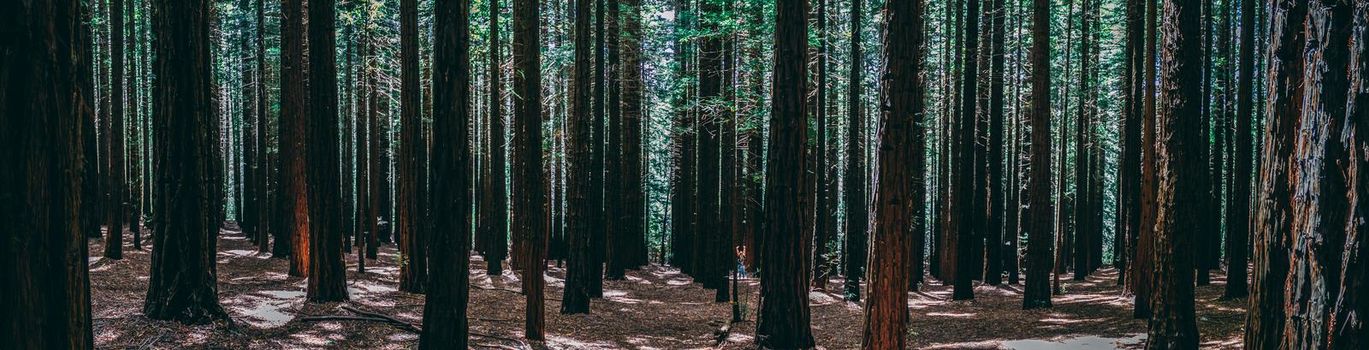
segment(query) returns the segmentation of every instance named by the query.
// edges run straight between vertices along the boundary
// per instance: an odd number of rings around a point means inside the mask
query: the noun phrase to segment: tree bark
[[[1211,204],[1207,172],[1209,160],[1205,159],[1209,131],[1202,127],[1205,116],[1201,113],[1204,87],[1192,81],[1201,81],[1203,73],[1202,51],[1203,47],[1201,9],[1197,1],[1179,0],[1165,0],[1162,31],[1165,40],[1160,52],[1159,94],[1155,120],[1156,196],[1154,244],[1154,278],[1151,303],[1153,310],[1148,326],[1147,349],[1196,349],[1199,340],[1194,311],[1195,256],[1197,235],[1191,231],[1203,229],[1204,222],[1211,219],[1204,206]]]
[[[310,99],[307,157],[309,184],[309,238],[308,299],[314,303],[348,300],[345,278],[345,265],[343,261],[342,200],[340,192],[339,170],[336,55],[335,44],[335,0],[309,0],[309,42],[312,49],[309,55]]]
[[[210,23],[212,7],[208,1],[157,0],[153,2],[154,30],[160,36],[155,45],[154,72],[156,77],[153,89],[155,122],[154,127],[158,194],[156,205],[150,277],[143,313],[152,319],[177,321],[188,324],[201,324],[229,318],[218,302],[215,269],[216,245],[222,202],[215,194],[221,193],[220,173],[216,171],[218,124],[212,94]]]
[[[851,32],[850,51],[851,63],[849,73],[848,103],[847,168],[844,180],[846,211],[846,239],[844,247],[844,296],[847,301],[860,301],[860,281],[865,273],[869,237],[867,233],[870,225],[870,204],[867,192],[869,171],[867,169],[866,121],[862,112],[864,105],[862,98],[864,54],[862,50],[862,10],[863,0],[852,0],[850,14]],[[914,255],[911,259],[920,259],[920,255]],[[921,9],[921,1],[916,5]],[[919,229],[920,225],[912,228]]]
[[[1247,314],[1244,347],[1252,349],[1278,348],[1282,343],[1285,322],[1284,299],[1285,284],[1289,271],[1292,225],[1290,215],[1292,190],[1287,181],[1290,174],[1297,121],[1301,118],[1303,93],[1303,52],[1305,40],[1303,29],[1308,9],[1305,1],[1279,0],[1270,9],[1271,34],[1266,76],[1268,96],[1265,107],[1268,118],[1265,129],[1260,174],[1260,188],[1257,193],[1255,218],[1252,284],[1249,310]]]
[[[1030,201],[1030,208],[1026,216],[1028,223],[1024,228],[1028,235],[1027,280],[1023,295],[1023,308],[1027,309],[1052,307],[1049,276],[1052,269],[1053,219],[1050,172],[1051,154],[1050,92],[1051,88],[1049,60],[1050,50],[1050,0],[1033,0],[1033,13],[1032,44],[1030,54],[1032,89],[1030,99],[1029,122],[1032,130],[1031,139],[1030,172],[1027,194]]]
[[[591,101],[590,40],[590,0],[575,0],[574,27],[575,38],[574,49],[574,60],[571,102],[572,106],[568,121],[569,135],[568,143],[569,163],[567,194],[569,203],[566,217],[569,242],[565,286],[563,292],[561,314],[589,313],[589,289],[592,279],[598,278],[593,267],[595,261],[592,257],[590,232],[593,228],[594,212],[588,199],[593,168],[591,162],[591,133],[590,105]]]
[[[526,244],[522,245],[524,259],[522,285],[526,298],[525,337],[530,340],[544,340],[544,280],[542,276],[545,265],[543,258],[547,233],[547,212],[543,206],[547,199],[541,151],[542,133],[541,91],[539,28],[540,8],[534,0],[514,0],[513,14],[514,32],[512,52],[514,70],[513,81],[515,127],[513,156],[514,160],[514,216],[515,230]]]
[[[1254,28],[1255,0],[1241,0],[1240,19],[1238,78],[1236,96],[1236,109],[1233,117],[1235,126],[1234,133],[1233,173],[1230,191],[1235,200],[1231,201],[1227,211],[1228,236],[1226,240],[1227,278],[1224,294],[1225,298],[1243,298],[1249,295],[1248,270],[1248,243],[1250,238],[1252,197],[1251,192],[1252,164],[1252,122],[1254,101],[1252,91],[1255,83],[1254,74],[1255,55]]]
[[[429,349],[466,348],[468,340],[467,307],[469,288],[469,265],[472,218],[472,159],[470,139],[471,112],[470,45],[470,1],[457,0],[434,3],[433,97],[433,186],[432,205],[435,222],[431,244],[432,273],[425,289],[427,293],[423,315],[423,332],[420,336],[420,348]]]
[[[870,275],[870,294],[865,306],[865,330],[862,343],[864,349],[900,349],[905,347],[909,317],[907,297],[912,260],[922,257],[911,249],[912,237],[924,235],[923,228],[912,213],[923,205],[922,200],[925,192],[923,172],[916,166],[923,164],[924,154],[917,152],[922,144],[923,94],[921,67],[924,39],[922,18],[925,12],[924,0],[891,0],[885,4],[886,23],[883,36],[885,65],[882,80],[879,163],[875,195],[875,226],[872,240],[871,259],[880,263],[873,264]],[[916,165],[910,171],[903,165],[909,163]]]
[[[757,323],[757,340],[760,347],[791,349],[814,347],[814,342],[809,323],[810,315],[808,301],[806,270],[809,265],[807,255],[810,238],[803,236],[801,226],[805,224],[802,174],[806,171],[803,153],[806,136],[804,89],[807,79],[804,64],[807,60],[806,19],[808,0],[777,2],[775,44],[771,131],[766,166],[766,221],[760,254],[761,265],[765,267],[765,277],[761,281],[761,298]]]
[[[0,60],[0,128],[0,162],[6,165],[0,173],[0,217],[6,224],[0,227],[0,285],[0,335],[8,340],[6,346],[25,349],[93,348],[87,260],[88,247],[84,239],[89,222],[82,216],[90,213],[81,202],[90,196],[83,192],[84,167],[92,162],[81,159],[86,152],[84,134],[94,132],[87,121],[90,116],[89,53],[89,27],[81,23],[90,9],[74,1],[26,1],[0,4],[0,32],[8,33]]]
[[[426,245],[421,235],[424,215],[421,210],[424,206],[420,204],[420,192],[424,192],[421,172],[425,171],[422,161],[423,146],[420,94],[420,86],[417,0],[401,0],[400,6],[401,76],[401,87],[400,144],[397,162],[397,205],[395,231],[401,250],[400,271],[400,291],[423,294],[426,283],[427,263]]]
[[[123,175],[125,170],[124,153],[124,100],[126,92],[124,88],[124,0],[109,0],[108,18],[111,22],[109,42],[111,63],[111,82],[109,90],[112,101],[110,105],[108,127],[102,131],[108,134],[109,142],[106,152],[106,175],[108,183],[106,202],[106,238],[104,244],[104,257],[117,260],[122,258],[122,240],[126,207],[124,192],[126,185]]]
[[[285,229],[289,236],[290,276],[301,277],[308,275],[310,248],[308,244],[310,232],[308,211],[309,203],[306,152],[309,105],[307,63],[304,58],[306,49],[303,0],[282,0],[282,76],[281,81],[282,99],[281,128],[280,132],[283,174],[280,178],[283,192],[281,197]]]
[[[1342,348],[1329,333],[1333,324],[1331,314],[1341,287],[1341,256],[1349,221],[1345,199],[1349,189],[1343,166],[1348,163],[1345,135],[1347,92],[1351,86],[1348,78],[1349,38],[1353,27],[1352,10],[1348,2],[1336,1],[1309,1],[1305,27],[1306,42],[1302,84],[1305,89],[1301,103],[1303,110],[1297,123],[1288,180],[1291,188],[1291,251],[1289,273],[1284,287],[1286,319],[1282,347],[1293,349],[1312,348]]]

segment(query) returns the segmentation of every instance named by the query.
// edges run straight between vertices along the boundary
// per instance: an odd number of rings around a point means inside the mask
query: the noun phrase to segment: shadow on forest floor
[[[286,275],[288,261],[257,254],[254,245],[231,226],[220,235],[217,270],[220,302],[234,320],[233,324],[185,326],[172,322],[150,320],[140,313],[147,284],[149,251],[125,246],[124,260],[101,259],[101,240],[90,240],[92,301],[96,342],[100,348],[405,349],[416,346],[417,335],[384,323],[364,321],[308,321],[309,316],[352,315],[345,307],[388,315],[415,325],[421,324],[424,296],[398,291],[398,254],[393,245],[382,246],[378,260],[367,260],[367,273],[356,273],[355,254],[346,253],[350,302],[319,304],[305,302],[305,279]],[[707,348],[742,349],[753,348],[758,281],[753,278],[739,282],[746,321],[727,326],[732,304],[713,302],[714,291],[704,289],[676,269],[654,265],[629,273],[623,281],[605,281],[604,298],[593,300],[589,315],[560,315],[559,310],[565,270],[550,264],[545,277],[547,342],[522,342],[524,306],[519,277],[507,267],[501,276],[486,276],[481,256],[473,254],[469,311],[472,347],[499,349],[662,349]],[[964,348],[1087,349],[1136,346],[1144,340],[1145,322],[1131,319],[1131,300],[1115,284],[1115,270],[1104,269],[1080,283],[1063,276],[1065,293],[1054,298],[1054,309],[1020,311],[1021,286],[977,286],[974,301],[949,301],[951,288],[935,281],[910,296],[912,316],[910,347],[954,349]],[[825,291],[810,292],[813,333],[820,347],[831,349],[859,348],[862,331],[862,306],[841,300],[840,278],[833,278]],[[1213,285],[1198,287],[1198,315],[1205,348],[1238,348],[1245,302],[1219,300],[1224,276],[1215,275]]]

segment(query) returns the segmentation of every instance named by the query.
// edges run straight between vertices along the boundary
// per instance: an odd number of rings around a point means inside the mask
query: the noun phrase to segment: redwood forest
[[[0,349],[1369,349],[1369,0],[0,0]]]

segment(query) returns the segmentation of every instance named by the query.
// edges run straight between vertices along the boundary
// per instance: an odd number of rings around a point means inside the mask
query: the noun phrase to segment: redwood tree
[[[312,49],[309,56],[310,101],[307,155],[309,174],[309,230],[312,234],[309,238],[308,299],[313,302],[343,301],[347,299],[343,253],[342,197],[340,192],[338,139],[337,86],[336,61],[335,0],[309,0],[308,36]]]
[[[1052,292],[1049,279],[1052,267],[1053,221],[1053,205],[1051,198],[1050,160],[1051,154],[1050,92],[1051,88],[1049,60],[1050,50],[1050,0],[1033,0],[1031,47],[1029,62],[1031,66],[1031,83],[1030,108],[1027,112],[1031,131],[1030,173],[1028,177],[1027,192],[1030,208],[1024,218],[1027,222],[1023,228],[1028,235],[1026,284],[1023,295],[1023,309],[1050,307]]]
[[[866,167],[867,155],[865,120],[862,111],[864,104],[861,97],[863,84],[862,72],[864,59],[861,44],[862,0],[852,0],[850,13],[851,33],[850,49],[851,65],[849,72],[848,107],[847,168],[844,180],[846,211],[846,238],[844,248],[844,298],[849,301],[860,301],[860,280],[865,273],[866,258],[870,217],[867,192],[869,172]],[[917,1],[920,10],[921,1]]]
[[[1279,0],[1269,9],[1271,28],[1266,77],[1268,97],[1265,101],[1267,120],[1265,127],[1259,179],[1260,187],[1256,194],[1256,213],[1252,219],[1255,226],[1254,231],[1252,287],[1245,328],[1244,347],[1251,349],[1277,348],[1281,343],[1285,320],[1284,299],[1285,284],[1289,269],[1291,221],[1287,214],[1291,209],[1291,189],[1287,181],[1290,171],[1296,124],[1302,113],[1300,98],[1303,94],[1303,51],[1305,40],[1303,29],[1308,9],[1306,1]]]
[[[434,5],[433,102],[433,182],[432,209],[442,215],[432,215],[435,222],[431,244],[432,271],[426,289],[427,294],[423,314],[423,332],[420,336],[420,348],[429,349],[467,348],[468,330],[466,311],[468,299],[469,257],[472,221],[472,170],[473,160],[470,147],[471,103],[471,90],[469,46],[470,40],[470,5],[469,0],[439,1]]]
[[[513,221],[517,226],[514,231],[528,244],[521,244],[523,264],[522,288],[526,298],[525,337],[531,340],[544,340],[544,285],[543,272],[545,268],[544,253],[548,222],[545,208],[547,187],[544,176],[541,147],[542,137],[541,83],[540,64],[540,9],[536,0],[514,0],[513,13],[514,32],[512,50],[514,72],[513,76],[514,112],[513,186],[514,190]]]
[[[904,164],[921,164],[924,154],[916,152],[923,142],[922,123],[924,106],[921,66],[924,39],[922,18],[925,12],[924,0],[891,0],[885,4],[884,63],[881,97],[879,163],[875,197],[875,224],[871,256],[875,263],[870,274],[870,294],[865,306],[865,330],[862,343],[864,349],[900,349],[906,347],[908,316],[908,295],[911,261],[922,257],[911,249],[912,237],[924,234],[921,226],[909,215],[915,207],[921,206],[925,190],[923,173],[915,169],[911,172]]]
[[[421,172],[425,171],[422,163],[423,141],[420,114],[421,107],[420,94],[417,0],[400,0],[400,39],[401,43],[400,64],[401,76],[400,101],[401,107],[398,159],[396,160],[397,176],[396,196],[397,202],[395,232],[400,245],[400,290],[413,293],[423,293],[426,282],[427,259],[425,238],[421,236],[424,215],[420,209],[425,207],[420,202],[420,192],[424,191]]]
[[[1201,81],[1203,72],[1202,60],[1201,9],[1197,1],[1183,0],[1165,0],[1162,29],[1165,40],[1160,52],[1160,77],[1155,126],[1156,178],[1154,242],[1154,288],[1151,295],[1152,314],[1149,323],[1146,347],[1150,349],[1195,349],[1198,345],[1198,332],[1195,319],[1194,301],[1196,234],[1210,218],[1204,207],[1211,204],[1207,187],[1208,161],[1205,157],[1208,137],[1201,112],[1203,86],[1191,82]]]
[[[803,154],[807,136],[805,95],[807,51],[807,0],[795,0],[776,3],[775,47],[769,146],[767,151],[765,223],[759,258],[766,271],[760,283],[761,298],[757,323],[757,346],[786,349],[814,347],[814,341],[809,323],[810,317],[806,273],[810,238],[804,236],[802,226],[808,221],[803,218],[803,174],[806,170]]]
[[[591,75],[590,66],[590,0],[575,0],[575,32],[572,106],[567,124],[570,129],[568,142],[569,164],[567,194],[569,202],[566,217],[569,244],[566,277],[561,310],[562,314],[589,313],[590,280],[599,278],[593,265],[597,262],[592,257],[590,234],[595,213],[589,204],[591,172],[595,170],[590,160],[591,145],[590,130]]]
[[[201,0],[155,0],[153,4],[154,29],[159,39],[155,41],[153,72],[158,77],[153,84],[154,148],[157,191],[155,217],[152,224],[154,234],[148,290],[142,312],[151,319],[176,321],[188,324],[200,324],[229,318],[217,300],[216,269],[216,243],[221,214],[221,175],[215,168],[218,155],[219,121],[213,101],[210,28],[212,3]]]
[[[0,162],[6,165],[0,171],[0,217],[5,223],[0,229],[0,299],[0,337],[6,339],[6,347],[20,349],[93,348],[86,243],[82,216],[90,212],[82,210],[82,174],[84,141],[94,139],[81,136],[94,132],[85,120],[90,90],[80,86],[89,70],[81,67],[89,64],[88,34],[83,31],[79,1],[12,1],[0,4],[0,31],[7,34],[0,48],[0,124]]]

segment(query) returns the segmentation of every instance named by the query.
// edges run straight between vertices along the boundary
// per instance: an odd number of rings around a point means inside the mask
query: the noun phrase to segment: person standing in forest
[[[0,130],[0,189],[0,241],[0,300],[0,338],[6,339],[4,347],[18,349],[86,349],[95,347],[91,326],[91,309],[87,268],[87,246],[82,229],[82,199],[82,168],[83,133],[95,132],[84,127],[81,112],[89,92],[78,84],[89,46],[83,47],[80,6],[77,1],[36,0],[0,2],[0,33],[7,34],[0,46]]]
[[[776,16],[772,111],[766,166],[765,227],[762,232],[760,262],[766,269],[760,283],[761,298],[757,323],[757,344],[763,348],[789,349],[810,348],[815,345],[809,323],[808,282],[806,270],[811,239],[803,236],[801,226],[806,224],[803,206],[812,204],[802,200],[806,194],[802,175],[806,170],[803,153],[807,137],[805,92],[807,71],[804,65],[808,58],[807,27],[808,0],[793,0],[776,3]]]
[[[884,29],[884,70],[881,76],[881,99],[880,128],[879,173],[876,178],[875,219],[871,257],[876,262],[870,272],[870,294],[865,306],[865,330],[862,343],[864,349],[900,349],[906,347],[909,318],[907,294],[910,286],[912,259],[921,259],[920,254],[911,254],[912,237],[924,234],[921,226],[913,225],[911,214],[914,206],[921,206],[925,195],[924,176],[921,172],[909,171],[903,164],[921,164],[922,154],[915,152],[923,141],[921,122],[924,117],[921,66],[923,43],[922,19],[925,12],[924,0],[890,0],[886,5],[887,22]]]

